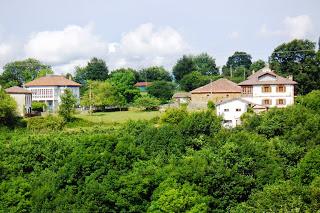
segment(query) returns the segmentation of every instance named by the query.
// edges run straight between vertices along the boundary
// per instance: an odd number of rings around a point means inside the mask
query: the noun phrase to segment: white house
[[[5,92],[11,96],[12,97],[13,97],[17,104],[17,111],[20,116],[24,116],[27,113],[31,113],[32,94],[30,91],[17,86],[13,86],[15,87],[12,87],[5,89]]]
[[[28,90],[32,92],[32,100],[35,101],[44,102],[47,104],[49,111],[55,111],[59,108],[58,107],[61,102],[60,96],[63,94],[65,89],[70,89],[73,93],[73,94],[78,100],[79,103],[80,99],[80,91],[79,89],[81,85],[73,81],[68,79],[63,76],[57,75],[46,75],[48,76],[41,77],[25,84],[24,87]]]
[[[236,126],[241,124],[241,120],[240,118],[243,113],[247,112],[248,107],[261,107],[263,106],[256,105],[241,98],[236,98],[232,99],[227,99],[220,102],[216,104],[216,112],[218,116],[222,116],[223,120],[223,126],[229,128],[236,127]]]
[[[278,75],[267,67],[266,67],[248,77],[248,79],[238,84],[242,89],[242,99],[246,100],[255,104],[262,105],[268,107],[285,107],[294,104],[294,87],[297,83],[290,78],[285,78]]]

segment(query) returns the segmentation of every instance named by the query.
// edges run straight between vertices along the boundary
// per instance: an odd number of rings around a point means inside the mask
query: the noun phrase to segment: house
[[[227,79],[223,78],[222,78],[215,81],[201,87],[195,89],[190,92],[191,96],[191,102],[196,103],[202,103],[206,104],[207,102],[211,100],[215,103],[219,102],[221,100],[228,98],[233,98],[240,97],[241,95],[241,87],[239,86],[235,83]]]
[[[11,96],[16,101],[17,105],[17,111],[20,116],[24,116],[26,114],[31,113],[32,96],[32,92],[23,88],[17,86],[13,86],[15,87],[12,87],[5,89],[5,92]]]
[[[80,84],[68,79],[63,76],[57,75],[46,75],[48,76],[41,77],[25,84],[24,87],[28,90],[32,92],[32,100],[35,101],[44,102],[47,104],[49,112],[50,111],[57,111],[58,107],[61,102],[60,96],[63,94],[65,89],[70,89],[73,93],[73,94],[77,99],[79,104],[80,100],[80,94],[79,89],[81,85]]]
[[[279,76],[267,66],[255,73],[248,77],[248,79],[238,84],[241,88],[242,92],[242,98],[250,102],[267,107],[285,107],[294,104],[294,87],[297,83],[293,81],[291,77],[287,78]]]
[[[258,113],[261,111],[265,111],[266,110],[264,106],[258,105],[250,102],[242,98],[235,98],[231,99],[226,99],[216,104],[216,112],[218,116],[222,116],[223,120],[223,126],[228,128],[232,128],[237,126],[241,124],[241,115],[246,112],[247,112],[248,107],[252,107],[253,110]]]
[[[181,104],[188,104],[190,102],[191,98],[189,93],[187,92],[177,92],[179,93],[175,93],[172,98],[172,100],[173,98],[175,102],[180,105]]]
[[[139,88],[140,91],[143,92],[147,91],[147,87],[151,85],[153,83],[149,82],[137,82],[134,86],[138,88]]]

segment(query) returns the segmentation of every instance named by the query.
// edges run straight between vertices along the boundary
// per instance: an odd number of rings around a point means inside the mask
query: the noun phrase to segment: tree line
[[[88,87],[88,81],[105,81],[118,75],[119,76],[114,78],[120,78],[123,82],[133,84],[140,81],[152,82],[159,81],[175,83],[175,87],[179,90],[190,91],[211,81],[223,77],[227,78],[235,82],[240,82],[246,79],[252,72],[262,68],[267,64],[262,60],[252,61],[252,57],[248,52],[237,51],[229,57],[225,65],[220,68],[216,65],[214,58],[206,53],[195,55],[183,55],[176,63],[170,71],[162,67],[153,66],[139,70],[129,68],[125,68],[114,70],[110,72],[104,60],[96,58],[92,58],[85,67],[75,67],[74,80],[82,84],[81,94],[84,94]],[[285,77],[292,75],[298,83],[297,90],[298,94],[306,94],[312,91],[320,88],[320,51],[316,49],[316,43],[309,40],[299,40],[297,39],[277,46],[271,54],[268,60],[269,66],[279,74]],[[6,64],[3,68],[4,72],[0,76],[0,83],[4,88],[17,85],[20,86],[27,82],[44,75],[53,73],[51,67],[40,62],[35,59],[27,59],[23,61],[17,61]],[[125,94],[121,93],[127,103],[130,103],[132,94]],[[112,74],[119,73],[130,75],[131,80],[126,80],[119,77],[122,74]],[[69,72],[66,77],[73,77]],[[129,90],[134,89],[130,86]],[[163,102],[165,98],[161,97]]]

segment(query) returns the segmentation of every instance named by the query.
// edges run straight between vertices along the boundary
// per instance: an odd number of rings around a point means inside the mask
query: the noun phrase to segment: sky
[[[266,61],[276,46],[296,38],[301,39],[307,39],[317,42],[320,35],[320,0],[314,0],[222,0],[94,0],[0,0],[0,70],[6,63],[16,60],[22,60],[30,57],[35,58],[46,64],[51,65],[56,73],[74,73],[74,66],[84,66],[90,58],[95,57],[104,59],[111,70],[123,67],[130,67],[139,69],[150,66],[163,66],[170,71],[177,60],[185,54],[197,54],[206,52],[215,58],[218,66],[223,66],[230,55],[237,51],[244,51],[250,54],[254,60],[261,59]]]

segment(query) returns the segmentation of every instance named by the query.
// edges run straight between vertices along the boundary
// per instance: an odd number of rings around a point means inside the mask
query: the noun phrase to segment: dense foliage
[[[17,104],[13,98],[10,95],[6,94],[4,90],[0,88],[0,127],[3,125],[11,125],[13,122],[16,116],[16,112]]]
[[[260,115],[247,116],[243,126],[229,130],[220,127],[221,119],[210,112],[188,112],[184,109],[171,109],[162,115],[158,123],[142,121],[129,122],[116,128],[91,126],[57,130],[52,133],[50,122],[57,118],[30,118],[28,125],[31,130],[19,129],[12,131],[5,129],[0,130],[0,209],[5,211],[30,212],[48,211],[67,212],[73,211],[88,212],[226,212],[270,212],[274,211],[285,212],[315,212],[320,210],[319,200],[320,190],[320,138],[319,91],[315,91],[307,96],[301,97],[296,105],[283,109],[273,109]],[[36,127],[32,133],[32,126],[40,123],[48,123],[47,126]],[[64,120],[56,121],[62,125]],[[36,121],[32,119],[45,119]]]

